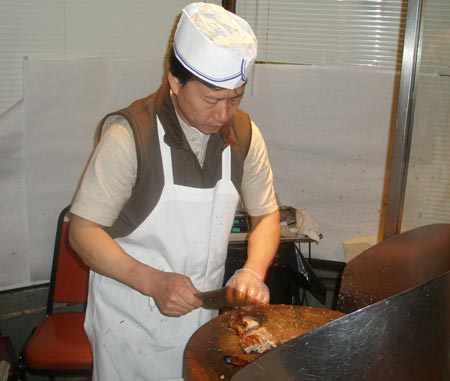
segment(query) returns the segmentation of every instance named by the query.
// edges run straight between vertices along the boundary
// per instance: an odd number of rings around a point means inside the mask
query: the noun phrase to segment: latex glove
[[[229,290],[227,297],[234,305],[252,305],[265,304],[269,303],[270,293],[267,285],[263,282],[258,274],[253,270],[248,268],[244,268],[236,271],[226,284]]]

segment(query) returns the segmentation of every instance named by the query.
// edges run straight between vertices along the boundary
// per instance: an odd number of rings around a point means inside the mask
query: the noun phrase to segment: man
[[[239,107],[248,77],[256,56],[256,39],[250,27],[244,20],[216,5],[203,3],[192,3],[183,10],[175,34],[167,79],[156,93],[135,102],[130,106],[105,117],[98,142],[71,208],[73,215],[70,230],[71,244],[91,269],[85,326],[94,354],[94,380],[176,380],[182,377],[183,350],[193,332],[218,313],[203,309],[195,293],[222,286],[228,239],[239,197],[250,215],[252,229],[248,243],[248,258],[242,270],[238,270],[227,283],[237,298],[258,303],[269,303],[269,292],[263,280],[279,244],[279,216],[265,144],[257,128]]]

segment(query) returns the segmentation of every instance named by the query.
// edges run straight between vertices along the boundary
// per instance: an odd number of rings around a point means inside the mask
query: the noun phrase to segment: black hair
[[[183,66],[175,54],[174,48],[172,47],[169,57],[169,69],[170,73],[178,79],[181,86],[185,85],[188,81],[197,79],[197,77]]]
[[[173,46],[170,51],[169,58],[169,70],[172,75],[177,78],[181,86],[183,86],[189,81],[196,80],[209,87],[215,89],[221,89],[221,87],[209,83],[198,77],[184,67],[176,56]]]

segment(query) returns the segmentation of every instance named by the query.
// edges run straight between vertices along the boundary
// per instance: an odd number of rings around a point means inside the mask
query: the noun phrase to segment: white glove
[[[236,271],[226,284],[230,291],[226,296],[236,305],[250,305],[265,304],[269,303],[270,297],[270,293],[267,285],[263,282],[258,274],[253,270],[248,268],[244,268]]]

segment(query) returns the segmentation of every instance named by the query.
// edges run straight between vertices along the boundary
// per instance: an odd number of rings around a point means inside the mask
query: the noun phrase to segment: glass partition
[[[433,223],[450,223],[450,0],[423,0],[420,26],[419,45],[415,77],[411,143],[402,220],[402,231],[416,227]]]

